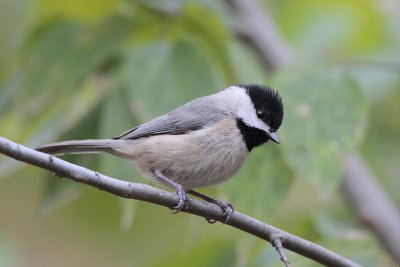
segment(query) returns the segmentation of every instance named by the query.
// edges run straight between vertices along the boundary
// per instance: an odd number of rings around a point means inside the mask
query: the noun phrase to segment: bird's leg
[[[210,203],[214,204],[220,207],[223,212],[224,222],[223,221],[224,224],[227,223],[231,215],[234,211],[234,208],[232,204],[223,202],[223,201],[216,199],[213,198],[195,191],[193,190],[188,190],[187,193],[188,193]],[[217,221],[215,220],[206,218],[206,220],[210,223],[214,223]]]
[[[179,199],[177,206],[174,207],[175,212],[173,213],[176,213],[180,211],[186,207],[189,199],[182,185],[179,184],[172,180],[166,176],[160,171],[158,170],[154,170],[153,173],[155,176],[164,182],[171,186],[175,188]]]

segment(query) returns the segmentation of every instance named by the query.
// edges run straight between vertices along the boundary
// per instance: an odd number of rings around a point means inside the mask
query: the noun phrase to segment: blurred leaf
[[[366,116],[366,107],[364,99],[355,83],[346,75],[341,72],[322,65],[313,67],[303,65],[299,65],[278,73],[274,78],[273,84],[282,96],[285,108],[285,116],[282,127],[279,131],[282,142],[281,148],[285,159],[297,177],[311,181],[317,185],[323,190],[331,190],[340,180],[343,162],[347,154],[353,151],[360,142],[364,132]]]
[[[116,19],[89,29],[66,23],[59,23],[52,27],[32,44],[31,51],[21,69],[13,75],[10,80],[0,86],[0,92],[5,92],[4,96],[10,97],[6,103],[12,106],[0,117],[0,124],[1,134],[23,142],[29,145],[37,145],[53,139],[61,133],[71,128],[105,96],[106,82],[100,78],[91,80],[80,90],[74,89],[81,86],[82,80],[90,74],[95,73],[97,68],[107,59],[115,53],[120,46],[130,28],[129,23],[123,19],[117,18]],[[13,166],[0,163],[1,169],[9,168],[9,171],[13,170]],[[16,91],[13,93],[11,87]]]
[[[170,14],[174,14],[180,12],[183,5],[193,1],[194,0],[171,0],[167,1],[159,0],[128,0],[128,2],[136,4],[139,3],[143,6],[147,8],[152,9],[156,11]]]
[[[300,1],[275,1],[278,3],[275,17],[279,22],[283,31],[290,40],[295,46],[299,47],[302,52],[314,56],[322,55],[329,56],[335,60],[347,56],[351,56],[363,54],[367,55],[373,51],[386,45],[390,40],[389,33],[389,29],[386,24],[385,17],[373,1],[352,1],[342,0],[336,1],[322,0],[304,0]]]
[[[40,206],[40,211],[42,216],[48,216],[54,211],[62,207],[72,201],[76,199],[81,195],[82,190],[82,185],[79,184],[66,179],[55,179],[55,177],[49,177],[46,182],[46,186],[43,193],[42,198],[42,202]]]
[[[22,266],[26,264],[27,264],[25,257],[21,257],[21,252],[22,254],[23,248],[15,241],[14,237],[9,236],[7,232],[1,231],[0,234],[1,234],[0,243],[0,265],[3,266],[13,267]]]
[[[61,1],[43,0],[39,0],[38,3],[39,8],[38,9],[39,16],[44,20],[55,17],[61,17],[80,21],[93,22],[99,20],[113,12],[117,6],[121,1],[119,0],[87,0],[83,1],[75,0]]]
[[[46,143],[62,133],[72,128],[78,122],[106,95],[102,87],[93,88],[97,83],[92,81],[84,85],[80,92],[76,93],[75,97],[71,98],[67,91],[60,93],[56,99],[44,110],[28,121],[24,118],[24,114],[18,114],[19,110],[9,112],[0,118],[0,128],[5,130],[4,135],[14,139],[23,140],[24,144],[28,146],[33,147]],[[17,162],[2,158],[0,161],[0,172],[4,175],[15,170],[16,166],[21,166]]]
[[[161,266],[165,267],[174,266],[189,266],[198,267],[209,266],[207,267],[233,266],[234,261],[235,257],[233,248],[231,245],[227,245],[223,240],[219,240],[213,237],[212,240],[207,240],[200,242],[194,247],[189,251],[187,251],[184,255],[180,255],[176,257],[172,257],[170,254],[167,259],[163,259],[162,263],[154,266]]]
[[[228,202],[232,203],[238,210],[262,220],[264,219],[271,222],[279,209],[281,204],[292,181],[292,174],[282,159],[282,155],[278,149],[276,144],[269,142],[267,144],[252,151],[247,161],[237,175],[228,182],[219,187],[219,192],[227,192],[228,198]]]
[[[127,25],[118,19],[107,25],[110,27],[98,27],[93,30],[85,30],[69,24],[59,24],[55,26],[42,36],[31,49],[32,51],[25,61],[21,70],[14,75],[0,90],[5,92],[9,91],[9,86],[13,87],[17,92],[9,94],[9,102],[13,103],[13,108],[7,113],[2,115],[16,116],[22,123],[17,125],[25,125],[24,121],[31,123],[32,120],[43,119],[39,114],[46,113],[50,110],[59,108],[56,102],[61,101],[67,102],[74,100],[71,96],[78,90],[74,89],[85,76],[95,71],[98,66],[118,48],[121,44],[124,33],[127,29]],[[87,94],[93,94],[87,99],[97,98],[100,93],[93,90],[88,90]],[[25,131],[18,131],[20,136],[18,137],[11,130],[9,131],[14,134],[14,138],[23,138],[21,133],[27,134]],[[65,112],[59,115],[68,116],[69,113]],[[81,101],[79,96],[76,101]],[[62,99],[68,95],[67,99]],[[6,127],[2,129],[9,129]]]
[[[316,229],[321,233],[321,237],[318,242],[330,248],[334,251],[357,262],[363,266],[372,266],[397,266],[391,259],[389,254],[383,252],[381,245],[378,240],[371,236],[370,232],[359,227],[359,223],[354,217],[348,216],[354,213],[348,209],[347,203],[343,200],[338,201],[337,197],[331,206],[327,209],[314,216],[314,224]]]
[[[23,42],[27,36],[28,32],[31,27],[30,23],[32,18],[32,5],[31,1],[25,0],[2,0],[0,3],[0,84],[5,75],[12,69],[12,66],[18,56],[17,53]],[[14,22],[18,20],[18,24]]]
[[[184,14],[181,19],[180,23],[184,29],[184,37],[198,45],[201,44],[200,50],[205,52],[204,56],[208,56],[209,63],[219,67],[223,74],[226,81],[230,84],[236,81],[235,73],[232,64],[229,53],[229,41],[231,41],[231,36],[222,23],[218,15],[206,8],[201,8],[196,5],[187,5],[184,10]]]
[[[58,94],[60,90],[73,90],[77,83],[85,76],[96,71],[107,59],[117,54],[131,28],[131,21],[121,18],[115,17],[92,27],[84,27],[69,23],[57,23],[53,25],[47,30],[35,37],[37,41],[31,45],[30,52],[25,61],[22,68],[22,79],[20,87],[20,91],[21,97],[29,100],[32,95],[38,95],[38,99],[43,98],[42,92],[47,92],[48,98]]]
[[[392,63],[390,59],[386,62],[382,62],[382,56],[376,59],[366,59],[365,61],[361,60],[357,62],[357,60],[343,63],[343,65],[351,76],[359,85],[367,99],[372,102],[376,101],[383,97],[384,98],[392,92],[397,90],[400,83],[400,74],[399,76],[400,65],[396,68],[397,63]],[[384,56],[387,58],[397,57],[397,55],[389,55]]]
[[[321,245],[328,248],[333,251],[358,263],[362,266],[368,267],[385,266],[385,267],[396,266],[391,263],[388,257],[382,252],[380,247],[376,240],[371,236],[368,232],[357,229],[347,231],[343,236],[337,238],[333,238],[318,240],[316,242]]]
[[[130,230],[133,224],[135,219],[135,215],[138,207],[139,202],[132,199],[120,199],[121,203],[121,211],[122,215],[120,221],[120,225],[123,230],[126,231]]]
[[[291,183],[275,217],[276,217],[273,223],[292,233],[313,240],[319,236],[316,230],[311,216],[325,207],[324,199],[321,195],[321,189],[314,185],[310,181],[296,177]]]
[[[184,42],[171,43],[169,42],[154,42],[138,48],[128,55],[127,63],[124,67],[123,73],[127,83],[126,87],[130,92],[131,109],[144,121],[154,118],[155,115],[160,115],[196,97],[203,96],[222,88],[223,84],[217,70],[206,59],[204,55],[197,49],[195,44]]]
[[[191,43],[196,45],[198,51],[202,51],[204,57],[206,57],[209,63],[214,65],[223,76],[226,81],[231,84],[236,81],[236,75],[234,67],[231,61],[231,56],[229,52],[229,46],[232,39],[231,33],[221,19],[221,16],[214,11],[220,5],[213,1],[199,1],[187,0],[167,1],[169,2],[155,0],[149,1],[133,1],[135,3],[139,2],[140,5],[135,6],[135,10],[142,8],[142,12],[137,14],[142,18],[143,27],[147,30],[138,31],[140,35],[150,32],[154,34],[153,39],[157,39],[164,38],[169,41],[177,42],[181,41]],[[146,41],[154,41],[149,39]]]
[[[366,139],[362,146],[362,150],[367,159],[385,187],[387,191],[395,202],[400,206],[400,194],[399,196],[400,181],[399,177],[400,169],[399,165],[400,159],[400,155],[399,151],[400,145],[400,125],[398,120],[400,112],[400,90],[395,90],[381,98],[375,100],[371,107],[371,119],[368,133],[367,131]]]
[[[236,74],[236,84],[265,84],[265,82],[269,76],[269,74],[264,72],[264,68],[261,63],[253,52],[249,51],[247,47],[243,44],[239,42],[233,42],[230,47],[230,51],[232,64],[232,69],[233,67]]]

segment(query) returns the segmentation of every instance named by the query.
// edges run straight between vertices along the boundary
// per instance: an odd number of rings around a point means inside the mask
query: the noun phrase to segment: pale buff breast
[[[161,135],[143,138],[133,141],[132,147],[133,161],[139,170],[147,177],[158,182],[160,181],[153,175],[152,170],[160,170],[169,178],[181,184],[185,189],[189,189],[221,183],[235,174],[242,165],[249,152],[233,119],[226,119],[214,126],[206,127],[206,128],[183,135]]]

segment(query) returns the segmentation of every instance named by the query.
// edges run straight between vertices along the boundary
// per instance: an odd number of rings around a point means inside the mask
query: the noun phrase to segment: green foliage
[[[233,179],[218,187],[202,191],[230,202],[240,211],[332,249],[367,266],[391,266],[390,262],[370,233],[360,227],[352,211],[348,210],[338,191],[344,158],[360,147],[399,205],[398,157],[399,113],[398,75],[378,75],[337,64],[359,58],[398,56],[399,38],[392,21],[396,19],[374,1],[265,1],[279,28],[300,55],[307,59],[275,73],[266,73],[253,50],[234,36],[231,26],[240,24],[236,16],[223,2],[183,0],[167,1],[108,0],[94,1],[6,0],[0,3],[0,134],[32,147],[57,140],[113,137],[147,120],[164,113],[196,97],[209,94],[235,83],[264,83],[272,85],[282,95],[285,108],[285,117],[279,133],[282,145],[270,143],[253,151],[245,165]],[[122,266],[282,266],[274,250],[263,241],[218,224],[208,225],[202,220],[182,214],[173,216],[165,209],[134,201],[122,200],[73,182],[46,176],[46,172],[0,157],[0,229],[5,235],[0,235],[0,262],[10,266],[29,261],[31,266],[55,265]],[[117,178],[146,183],[129,162],[107,155],[66,157],[71,161]],[[297,266],[318,266],[303,257],[289,252],[289,259]],[[37,214],[45,215],[38,228]]]
[[[353,151],[360,142],[364,132],[366,112],[365,102],[359,89],[351,79],[340,71],[336,71],[326,66],[312,66],[303,64],[280,72],[274,78],[274,87],[279,88],[285,104],[285,120],[281,130],[283,156],[293,171],[295,176],[318,184],[321,190],[332,189],[332,185],[337,185],[340,179],[343,161],[349,153]]]
[[[293,178],[293,174],[283,160],[281,153],[276,146],[269,144],[267,146],[255,149],[246,163],[235,178],[220,187],[219,190],[221,193],[225,192],[225,197],[229,191],[228,198],[230,202],[234,203],[236,208],[240,210],[246,210],[254,216],[261,219],[266,220],[272,219],[279,211],[280,205],[285,198],[288,190]]]
[[[122,72],[126,78],[126,87],[129,92],[130,105],[133,111],[140,116],[142,121],[150,119],[176,107],[177,102],[182,104],[191,99],[199,96],[213,92],[213,88],[220,88],[224,85],[220,76],[218,76],[218,70],[209,63],[206,56],[192,43],[180,41],[176,42],[158,42],[150,43],[143,47],[139,47],[127,55],[126,62],[122,68]]]
[[[400,205],[400,196],[397,191],[400,187],[400,181],[398,178],[399,169],[398,162],[400,162],[400,153],[398,153],[398,149],[400,146],[400,125],[398,121],[398,114],[400,114],[400,91],[397,90],[386,94],[382,98],[376,99],[370,109],[371,125],[370,129],[367,133],[365,142],[362,147],[362,149],[366,155],[368,162],[373,166],[376,173],[383,183],[397,205]]]
[[[335,62],[338,58],[346,58],[373,52],[380,49],[390,43],[390,29],[387,25],[387,19],[379,10],[373,1],[362,1],[356,0],[352,1],[340,0],[336,1],[322,0],[302,0],[300,1],[278,1],[277,5],[273,7],[276,12],[275,16],[282,26],[282,30],[295,46],[299,48],[305,54],[320,57],[320,56],[332,58]],[[286,18],[296,17],[296,19],[288,19]]]

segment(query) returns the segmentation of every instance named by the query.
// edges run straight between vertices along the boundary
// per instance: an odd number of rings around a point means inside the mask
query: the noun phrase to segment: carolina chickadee
[[[176,189],[180,200],[174,210],[179,211],[187,205],[187,192],[220,206],[227,220],[234,209],[231,205],[196,192],[191,189],[217,184],[225,181],[236,173],[241,166],[252,149],[270,140],[279,144],[280,142],[276,132],[282,123],[284,113],[282,101],[280,95],[268,87],[257,85],[236,85],[211,95],[197,98],[170,112],[134,128],[113,139],[85,140],[73,140],[50,144],[38,148],[36,150],[55,155],[105,152],[131,160],[145,177],[149,178],[162,185]]]

